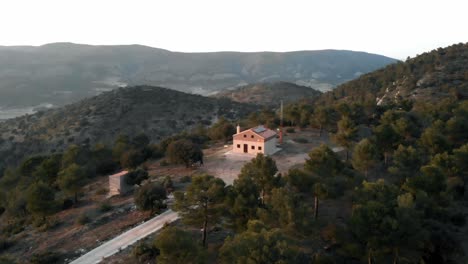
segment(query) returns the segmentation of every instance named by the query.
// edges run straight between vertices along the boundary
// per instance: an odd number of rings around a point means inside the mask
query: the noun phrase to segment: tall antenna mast
[[[281,99],[280,114],[280,126],[283,127],[283,102]]]

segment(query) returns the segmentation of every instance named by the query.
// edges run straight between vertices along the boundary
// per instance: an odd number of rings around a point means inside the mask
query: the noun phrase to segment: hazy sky
[[[415,0],[393,0],[389,1],[369,0],[312,0],[304,1],[286,0],[282,1],[268,0],[234,0],[230,1],[216,0],[170,0],[164,1],[148,0],[0,0],[0,45],[40,45],[52,42],[70,42],[92,44],[141,44],[176,51],[194,52],[205,51],[282,51],[328,49],[349,49],[381,54],[401,59],[428,51],[435,48],[468,41],[468,1],[464,0],[425,1]]]

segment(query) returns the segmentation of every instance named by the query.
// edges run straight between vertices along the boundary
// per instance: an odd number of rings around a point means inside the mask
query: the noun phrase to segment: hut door
[[[244,153],[248,153],[248,144],[244,144]]]

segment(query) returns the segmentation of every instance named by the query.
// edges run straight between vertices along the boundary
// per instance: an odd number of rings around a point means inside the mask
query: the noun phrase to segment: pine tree
[[[202,227],[202,243],[204,247],[206,244],[207,229],[209,225],[214,225],[219,221],[224,209],[223,207],[226,193],[225,190],[225,184],[221,179],[208,175],[201,175],[192,177],[192,182],[187,188],[185,193],[183,192],[177,192],[174,194],[175,198],[175,204],[174,209],[180,213],[184,222],[198,228]]]
[[[354,151],[353,150],[352,164],[354,168],[360,171],[364,172],[366,179],[368,175],[368,171],[375,163],[377,153],[375,145],[368,139],[363,139],[356,145]]]
[[[46,216],[51,214],[56,210],[55,195],[54,190],[42,182],[36,182],[31,184],[26,191],[26,196],[27,210],[34,215],[39,217],[45,220]]]
[[[343,116],[341,120],[337,123],[338,129],[337,133],[334,136],[334,138],[335,142],[346,149],[346,161],[348,161],[349,155],[349,150],[353,143],[357,135],[357,129],[351,119],[347,116]]]
[[[78,193],[82,188],[86,180],[86,176],[84,171],[82,167],[74,163],[66,168],[59,172],[58,179],[58,183],[60,188],[65,192],[71,195],[74,195],[75,204],[78,200]]]

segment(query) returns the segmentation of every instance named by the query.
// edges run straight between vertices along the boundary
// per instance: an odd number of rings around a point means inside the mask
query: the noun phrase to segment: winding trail
[[[71,264],[92,264],[101,262],[105,258],[111,256],[120,251],[140,240],[145,237],[159,230],[167,223],[173,222],[179,218],[179,215],[175,212],[169,209],[163,213],[149,220],[144,223],[133,228],[110,240],[101,245],[78,258],[71,262]]]

